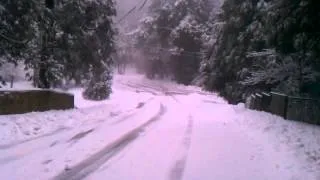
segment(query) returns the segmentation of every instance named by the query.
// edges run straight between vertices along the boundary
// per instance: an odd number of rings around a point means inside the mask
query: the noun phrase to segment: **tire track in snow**
[[[131,117],[138,113],[142,108],[146,107],[147,104],[151,102],[154,98],[150,98],[146,101],[138,103],[135,109],[133,110],[139,110],[137,111],[132,112],[120,119],[116,121],[110,123],[110,125],[115,125],[123,122],[127,120]]]
[[[192,116],[189,116],[189,119],[187,127],[183,140],[183,144],[182,151],[180,151],[178,158],[170,172],[169,176],[169,180],[181,180],[183,176],[183,175],[187,160],[189,148],[190,148],[192,132],[193,130],[193,120]]]
[[[60,133],[66,132],[71,130],[74,129],[74,128],[62,126],[51,132],[37,136],[11,143],[5,144],[0,144],[0,150],[4,150],[12,148],[31,142],[44,138],[54,136]],[[119,121],[123,120],[123,121],[132,116],[138,112],[132,112],[130,113],[118,120]],[[97,124],[102,123],[108,118],[99,118],[101,119],[96,119]],[[17,124],[15,122],[14,125],[14,129],[15,133],[12,134],[17,134],[19,129]],[[84,123],[86,123],[87,122],[84,122],[79,126],[84,127],[89,125]],[[136,110],[136,107],[135,109],[132,110]],[[112,115],[109,116],[112,117]],[[22,134],[20,131],[19,132]],[[151,98],[150,100],[152,100]]]
[[[14,148],[17,146],[23,145],[43,138],[50,137],[54,136],[60,133],[66,132],[71,130],[71,128],[63,127],[62,127],[50,133],[44,134],[36,137],[21,141],[15,142],[16,143],[6,144],[0,145],[0,150],[9,150],[10,148]],[[16,161],[31,154],[33,154],[43,148],[39,148],[41,149],[34,149],[34,151],[30,151],[30,153],[28,153],[20,155],[12,155],[5,157],[1,157],[0,160],[0,165],[3,165],[9,163],[13,161]],[[71,147],[84,137],[94,131],[94,127],[90,129],[83,132],[77,132],[73,137],[66,142],[71,144],[68,146]],[[128,119],[140,111],[134,111],[136,112],[132,112],[121,118],[116,122],[114,124],[122,122]],[[51,148],[58,144],[60,142],[57,140],[53,141],[50,145],[47,145]],[[147,103],[152,100],[152,98],[145,102],[146,103]]]
[[[161,95],[169,96],[180,95],[188,95],[194,92],[190,91],[173,88],[170,89],[160,84],[152,84],[154,85],[149,84],[145,84],[130,82],[126,82],[128,83],[122,83],[122,84],[135,89],[138,92],[142,92],[151,93],[151,94],[156,96]]]
[[[62,132],[69,130],[70,128],[65,127],[61,127],[57,129],[56,130],[49,133],[45,134],[32,138],[25,140],[20,141],[13,143],[0,145],[0,150],[3,150],[15,147],[16,146],[24,144],[30,142],[43,138],[53,136]]]
[[[154,88],[151,88],[143,85],[135,84],[128,82],[127,83],[123,83],[123,85],[127,86],[134,89],[135,90],[139,92],[143,92],[152,94],[152,95],[156,96],[161,95],[157,92],[154,92],[156,91],[160,91]],[[153,91],[154,89],[155,91]]]
[[[13,143],[0,145],[0,150],[9,150],[10,148],[14,148],[17,146],[24,145],[28,143],[33,142],[40,139],[54,136],[60,133],[68,132],[68,131],[72,130],[71,128],[63,127],[61,127],[52,132],[35,137]],[[33,154],[43,148],[38,148],[40,149],[34,149],[34,151],[20,155],[12,155],[5,157],[0,157],[0,165],[2,165],[18,160],[31,154]],[[90,129],[83,132],[77,132],[73,137],[66,142],[70,144],[69,148],[70,147],[72,146],[85,136],[90,133],[95,129],[93,128]],[[113,123],[110,124],[116,124],[125,121],[140,111],[136,111],[130,113]],[[51,148],[58,144],[60,142],[57,140],[53,141],[50,145],[47,145]],[[144,101],[145,105],[150,102],[154,98],[151,98],[145,102]],[[84,126],[83,124],[80,126]]]
[[[138,138],[141,132],[150,125],[161,118],[166,112],[166,107],[162,104],[161,104],[159,112],[153,117],[148,121],[137,128],[130,131],[114,142],[104,147],[104,148],[78,164],[76,166],[68,168],[68,170],[62,172],[52,179],[55,180],[78,180],[83,179],[95,171],[104,164],[115,155],[119,153],[120,152],[137,138]]]

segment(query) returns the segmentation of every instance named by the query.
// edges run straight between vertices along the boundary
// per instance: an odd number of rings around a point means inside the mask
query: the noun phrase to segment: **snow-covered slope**
[[[116,75],[113,87],[114,93],[109,100],[98,102],[87,101],[81,98],[81,89],[76,89],[69,91],[75,94],[78,109],[65,111],[53,111],[41,113],[31,113],[22,115],[0,116],[0,179],[12,180],[33,179],[45,180],[47,179],[64,180],[80,179],[141,180],[157,179],[162,180],[210,180],[214,179],[229,180],[301,180],[320,180],[320,127],[286,120],[270,114],[245,109],[243,103],[236,106],[228,105],[224,100],[213,93],[204,92],[195,87],[187,87],[164,81],[154,81],[148,80],[138,75]]]

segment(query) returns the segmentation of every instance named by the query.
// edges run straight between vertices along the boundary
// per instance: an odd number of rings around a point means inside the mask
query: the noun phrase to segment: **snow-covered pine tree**
[[[204,36],[208,27],[208,23],[210,18],[210,14],[213,10],[213,4],[209,1],[205,0],[201,1],[189,0],[172,0],[170,1],[155,1],[151,4],[150,8],[149,16],[142,20],[143,25],[141,29],[140,36],[138,36],[138,44],[148,56],[147,63],[147,73],[151,77],[155,74],[165,71],[166,74],[173,76],[175,80],[181,83],[188,84],[196,77],[200,62],[201,52],[204,42]]]
[[[136,34],[136,41],[135,45],[144,55],[144,63],[143,61],[145,72],[148,78],[153,78],[157,75],[163,74],[163,70],[166,70],[162,65],[163,56],[164,52],[162,51],[164,47],[168,48],[168,38],[170,34],[171,30],[169,21],[168,21],[172,5],[172,0],[168,1],[155,0],[150,4],[149,8],[148,15],[140,20],[141,24],[139,30]]]
[[[92,74],[91,79],[83,93],[84,98],[98,101],[103,100],[108,98],[112,91],[111,86],[112,81],[111,66],[107,64],[102,63],[99,67],[96,67],[92,68]]]
[[[63,69],[64,79],[67,81],[74,81],[76,85],[83,85],[85,81],[91,79],[90,74],[89,67],[95,67],[98,61],[107,61],[107,60],[97,58],[103,56],[104,59],[112,54],[106,55],[106,51],[113,51],[113,36],[115,32],[113,25],[112,17],[115,16],[114,2],[112,0],[102,1],[104,0],[89,1],[85,0],[77,1],[58,0],[56,13],[57,25],[57,32],[56,36],[57,48],[55,52],[56,59],[63,65]],[[100,49],[101,55],[96,52]],[[106,40],[102,42],[101,38]],[[94,48],[90,47],[94,45]],[[105,50],[106,47],[109,50]],[[107,59],[111,61],[111,58]]]
[[[245,93],[251,90],[239,83],[244,76],[245,71],[252,66],[252,59],[246,57],[248,51],[262,50],[268,47],[266,41],[264,25],[265,23],[262,14],[267,5],[262,1],[240,0],[242,1],[229,0],[225,0],[222,6],[222,12],[219,16],[217,24],[220,24],[219,33],[217,37],[213,51],[209,61],[205,61],[206,67],[202,67],[201,69],[206,75],[204,82],[205,89],[218,91],[218,92],[232,103],[235,103],[242,100]]]
[[[38,4],[34,1],[30,0],[17,0],[15,1],[1,1],[0,4],[0,56],[4,56],[8,58],[13,57],[21,56],[26,48],[28,47],[28,43],[32,38],[34,34],[34,22],[35,24],[34,18]]]
[[[58,84],[61,79],[74,80],[79,84],[83,83],[82,79],[91,80],[91,84],[89,88],[93,87],[92,83],[100,84],[105,82],[105,86],[98,86],[106,90],[99,90],[99,87],[85,92],[93,92],[96,90],[101,93],[98,97],[103,98],[109,96],[110,90],[112,66],[112,58],[109,57],[114,50],[113,37],[115,33],[112,19],[116,14],[113,0],[67,0],[55,0],[55,4],[54,8],[49,8],[45,6],[45,1],[36,1],[18,0],[16,1],[3,1],[0,5],[1,23],[0,36],[0,56],[15,59],[20,59],[24,61],[27,68],[34,70],[34,75],[28,75],[34,79],[35,84],[39,84],[39,79],[45,76],[45,80],[49,83],[44,87],[49,87]],[[90,98],[91,93],[87,93],[86,97]],[[46,71],[40,71],[45,67]],[[95,94],[92,98],[97,99]]]
[[[20,59],[24,59],[25,56],[29,54],[28,49],[30,48],[31,42],[34,36],[35,36],[36,28],[35,24],[36,22],[34,17],[37,17],[37,10],[39,5],[36,1],[30,0],[16,0],[14,1],[1,1],[0,4],[0,65],[7,63],[12,63],[16,65]],[[0,77],[0,81],[4,83],[4,79]]]
[[[175,54],[171,56],[171,68],[175,78],[177,82],[185,84],[190,84],[195,78],[198,74],[199,67],[203,52],[202,50],[204,49],[208,39],[205,37],[210,29],[210,17],[212,14],[214,7],[211,1],[207,0],[198,1],[192,0],[187,0],[185,1],[176,1],[173,9],[172,16],[175,17],[181,16],[182,18],[179,23],[171,33],[172,45],[174,49],[179,50]]]
[[[295,89],[287,87],[289,89],[293,89],[291,93],[306,94],[314,96],[320,96],[319,65],[320,57],[319,49],[320,51],[320,21],[319,23],[320,13],[317,7],[319,7],[319,2],[312,0],[297,0],[293,1],[283,0],[281,1],[272,1],[273,5],[270,9],[273,13],[269,13],[269,18],[270,24],[273,24],[275,32],[272,37],[272,45],[276,48],[278,53],[284,58],[290,58],[297,68],[297,70],[294,77],[288,78],[293,80],[292,84],[297,88]]]
[[[317,69],[317,62],[319,62],[319,39],[320,37],[318,33],[320,29],[318,19],[320,17],[320,13],[315,9],[316,3],[315,1],[310,1],[298,0],[293,2],[291,1],[284,0],[280,1],[270,1],[270,5],[265,14],[268,25],[270,30],[268,36],[269,46],[275,50],[273,53],[265,55],[257,53],[253,53],[255,64],[260,68],[256,68],[251,74],[243,83],[252,86],[259,84],[263,84],[271,87],[275,90],[294,95],[302,95],[319,96],[320,94],[319,75],[319,69]]]
[[[86,88],[84,92],[84,97],[94,100],[102,100],[108,98],[111,92],[112,74],[113,58],[112,60],[111,55],[114,51],[114,43],[113,39],[114,37],[115,31],[113,27],[113,22],[112,18],[116,13],[114,6],[114,2],[111,0],[106,1],[104,0],[97,0],[91,3],[91,8],[86,12],[89,14],[88,19],[92,22],[91,27],[95,27],[94,28],[86,39],[87,49],[91,52],[89,53],[92,58],[90,64],[92,68],[91,74],[92,74],[90,81]]]
[[[316,9],[318,2],[314,1],[298,0],[294,1],[284,0],[263,0],[255,1],[243,0],[239,1],[231,0],[226,0],[222,7],[222,13],[219,20],[222,27],[219,31],[213,52],[212,58],[207,61],[203,61],[201,71],[205,75],[204,86],[209,90],[215,90],[231,102],[234,103],[243,100],[246,95],[252,92],[266,90],[275,90],[284,92],[290,94],[305,94],[315,96],[319,96],[319,37],[319,13]]]

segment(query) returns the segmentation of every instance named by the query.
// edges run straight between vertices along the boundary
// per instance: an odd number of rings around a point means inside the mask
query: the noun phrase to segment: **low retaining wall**
[[[31,112],[39,112],[51,110],[61,110],[70,109],[74,108],[74,96],[70,94],[48,90],[30,90],[26,91],[0,91],[0,115],[15,114],[19,114]]]
[[[287,96],[288,95],[272,92],[270,93],[262,93],[252,94],[246,101],[246,107],[250,109],[269,112],[276,115],[280,116],[286,119],[300,121],[308,123],[320,125],[320,99],[315,99],[299,97]]]

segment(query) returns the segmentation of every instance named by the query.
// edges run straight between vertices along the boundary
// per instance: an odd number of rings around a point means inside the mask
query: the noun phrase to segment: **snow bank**
[[[19,142],[52,133],[60,129],[76,128],[83,124],[94,123],[99,121],[102,119],[112,118],[121,114],[124,113],[136,110],[138,105],[148,103],[151,99],[151,95],[147,93],[138,93],[133,91],[129,91],[119,86],[117,81],[114,86],[115,90],[111,95],[109,99],[102,101],[93,101],[87,100],[82,97],[82,89],[80,88],[72,89],[67,92],[74,94],[75,105],[78,109],[62,111],[35,112],[17,115],[0,115],[0,145],[6,145]],[[19,83],[21,88],[20,90],[26,90],[28,82],[23,83]],[[14,90],[20,89],[15,86]]]
[[[245,110],[238,114],[239,115],[235,118],[237,122],[245,128],[249,135],[254,136],[260,136],[266,138],[268,141],[276,151],[284,151],[296,158],[299,162],[300,166],[296,167],[291,166],[287,168],[289,168],[293,171],[301,172],[301,169],[306,172],[304,178],[305,179],[314,179],[314,177],[309,177],[313,174],[318,174],[317,179],[320,179],[320,127],[318,126],[308,124],[299,122],[286,120],[278,116],[263,112],[254,111],[250,110]]]
[[[39,88],[37,88],[33,87],[32,82],[30,81],[18,81],[13,83],[13,88],[10,87],[10,83],[8,83],[4,86],[1,88],[0,89],[0,90],[4,90],[8,91],[10,90],[14,91],[21,90],[39,90]]]
[[[36,141],[31,141],[26,144],[20,144],[16,147],[12,147],[6,151],[5,148],[0,156],[0,164],[3,164],[0,175],[0,179],[6,179],[7,176],[17,180],[35,177],[39,179],[50,179],[57,176],[59,174],[67,179],[77,178],[78,172],[81,177],[82,170],[89,171],[101,162],[98,160],[104,157],[108,153],[112,153],[112,149],[107,148],[113,148],[112,143],[116,142],[130,132],[138,128],[147,122],[158,113],[160,105],[158,101],[154,101],[148,105],[138,110],[139,114],[124,113],[118,117],[107,119],[109,118],[102,119],[102,123],[96,122],[65,131],[52,136],[42,138]],[[75,168],[76,174],[66,175],[64,173],[72,170],[72,168]],[[100,153],[100,151],[105,149],[106,151],[105,155]],[[8,157],[15,157],[15,159],[8,159]],[[102,155],[96,158],[96,154]],[[19,166],[23,163],[23,167]],[[77,166],[80,164],[85,164],[83,165]],[[32,166],[32,169],[28,168]]]
[[[224,179],[228,180],[235,179],[243,180],[250,179],[267,179],[284,180],[299,179],[318,180],[320,177],[320,127],[302,123],[287,121],[279,117],[267,113],[247,110],[242,103],[235,106],[224,104],[209,104],[205,103],[198,105],[194,111],[195,125],[188,161],[183,179]]]

